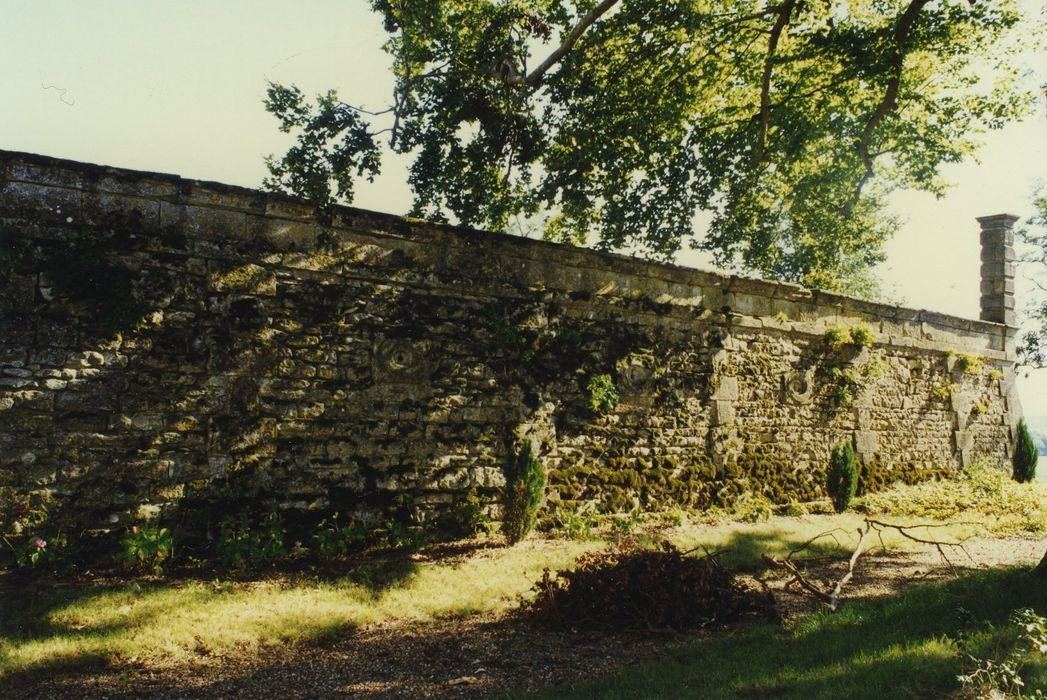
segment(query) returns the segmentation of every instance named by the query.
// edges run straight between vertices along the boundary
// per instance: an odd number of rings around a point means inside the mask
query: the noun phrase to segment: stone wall
[[[604,511],[728,503],[747,490],[781,501],[819,497],[832,444],[850,440],[861,457],[865,488],[953,473],[976,459],[1005,464],[1018,414],[1005,325],[871,303],[806,289],[338,207],[322,210],[284,196],[160,175],[0,151],[0,530],[10,530],[43,508],[55,524],[97,528],[163,513],[171,517],[208,503],[356,513],[373,521],[392,510],[428,518],[471,493],[495,503],[506,456],[527,439],[549,469],[548,511],[590,504]],[[621,399],[609,410],[591,410],[591,379],[609,376]],[[841,340],[856,325],[873,331],[872,343]]]

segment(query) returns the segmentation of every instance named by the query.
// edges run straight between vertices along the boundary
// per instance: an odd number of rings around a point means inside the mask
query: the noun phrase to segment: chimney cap
[[[976,219],[983,228],[989,227],[995,224],[1000,224],[1005,226],[1009,226],[1016,222],[1020,217],[1016,215],[1005,213],[1001,213],[999,214],[991,215],[980,217],[976,217]]]

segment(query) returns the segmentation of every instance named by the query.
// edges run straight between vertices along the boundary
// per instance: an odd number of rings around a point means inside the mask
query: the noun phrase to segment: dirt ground
[[[33,678],[31,683],[7,690],[7,698],[301,698],[486,697],[512,691],[565,688],[576,683],[649,658],[673,646],[706,637],[737,633],[741,626],[713,628],[687,634],[660,632],[615,633],[583,631],[553,632],[535,629],[524,623],[516,612],[444,620],[422,624],[397,622],[362,627],[316,643],[272,648],[250,654],[203,655],[193,666],[160,670],[124,666]],[[949,552],[952,568],[932,546],[909,552],[869,552],[860,559],[854,577],[844,592],[844,600],[887,595],[918,582],[953,576],[953,571],[1038,562],[1044,551],[1044,541],[1024,539],[986,539],[967,541],[964,552]],[[756,581],[773,591],[785,619],[821,605],[780,575]],[[805,570],[811,580],[834,581],[846,569],[845,561],[812,561]]]

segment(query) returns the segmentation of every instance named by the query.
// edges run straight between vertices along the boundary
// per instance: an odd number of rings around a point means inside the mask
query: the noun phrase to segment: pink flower
[[[43,549],[46,545],[46,541],[40,538],[38,538],[34,540],[33,544],[39,549]]]

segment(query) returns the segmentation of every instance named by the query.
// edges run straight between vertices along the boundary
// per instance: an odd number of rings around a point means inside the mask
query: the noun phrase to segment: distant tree
[[[1026,253],[1023,257],[1023,262],[1031,265],[1033,274],[1039,276],[1047,269],[1047,188],[1042,188],[1034,198],[1035,213],[1019,231],[1018,236],[1026,245]],[[1027,322],[1033,327],[1024,334],[1017,350],[1020,364],[1036,368],[1047,368],[1047,286],[1033,278],[1034,283],[1038,285],[1043,294],[1038,304],[1031,309]]]
[[[1025,112],[1033,93],[1023,89],[1015,49],[1021,12],[1016,0],[371,0],[388,33],[395,83],[389,108],[370,111],[328,92],[311,105],[298,87],[270,84],[265,106],[298,141],[283,157],[270,157],[268,186],[323,202],[352,199],[354,180],[379,174],[383,148],[415,156],[408,180],[415,193],[412,215],[505,231],[518,219],[540,227],[546,238],[670,259],[693,234],[696,247],[712,253],[719,264],[785,280],[860,292],[897,223],[884,209],[883,194],[901,186],[942,193],[939,165],[958,161],[975,149],[977,132],[998,127]],[[713,216],[707,230],[695,232],[695,216],[704,210]]]

